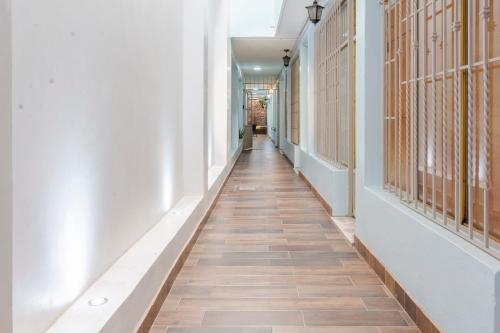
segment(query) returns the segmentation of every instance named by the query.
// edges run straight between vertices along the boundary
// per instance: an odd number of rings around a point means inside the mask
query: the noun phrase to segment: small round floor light
[[[180,216],[181,214],[182,213],[178,210],[174,210],[170,212],[170,215],[175,216]]]
[[[88,301],[88,305],[91,306],[95,307],[104,305],[105,304],[108,302],[108,299],[104,297],[97,297]]]

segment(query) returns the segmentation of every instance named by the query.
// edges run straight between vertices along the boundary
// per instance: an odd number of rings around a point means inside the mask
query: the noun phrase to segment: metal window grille
[[[316,34],[316,102],[315,125],[315,151],[318,156],[337,167],[354,169],[354,48],[355,39],[354,0],[339,0],[333,6],[330,12],[318,28]]]
[[[294,144],[300,144],[300,58],[296,58],[293,63],[291,69],[291,142]]]
[[[500,36],[497,26],[500,19],[500,2],[491,0],[391,0],[382,2],[384,9],[384,164],[385,187],[409,206],[458,235],[468,240],[500,259]]]

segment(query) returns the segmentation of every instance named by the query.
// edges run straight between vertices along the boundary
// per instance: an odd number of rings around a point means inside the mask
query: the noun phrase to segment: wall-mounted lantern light
[[[322,14],[324,7],[319,5],[316,0],[315,0],[313,4],[311,6],[307,6],[306,8],[308,11],[309,18],[310,20],[313,24],[317,24],[321,19]]]
[[[289,49],[285,49],[284,52],[285,52],[285,56],[281,59],[283,59],[284,66],[287,67],[289,66],[290,61],[290,57],[288,56],[288,52],[290,51]]]

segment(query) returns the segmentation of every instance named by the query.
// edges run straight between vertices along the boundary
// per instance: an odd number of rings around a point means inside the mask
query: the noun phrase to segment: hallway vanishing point
[[[346,240],[324,211],[319,201],[304,181],[296,174],[287,160],[279,154],[270,140],[260,135],[256,140],[253,151],[243,153],[236,164],[209,218],[176,280],[151,330],[152,333],[324,333],[411,333],[420,332],[375,273]]]

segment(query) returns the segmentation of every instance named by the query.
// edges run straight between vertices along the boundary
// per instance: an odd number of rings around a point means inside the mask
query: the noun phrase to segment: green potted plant
[[[267,97],[263,97],[259,99],[259,101],[261,108],[267,108],[267,106],[269,99]]]

